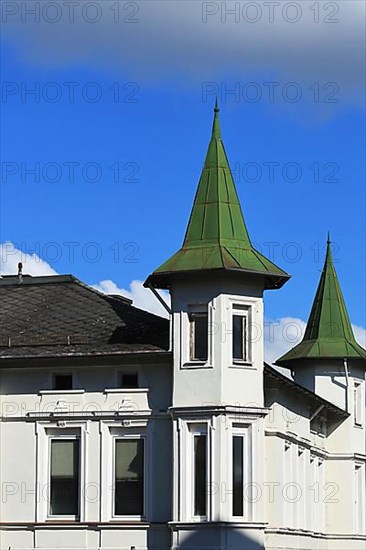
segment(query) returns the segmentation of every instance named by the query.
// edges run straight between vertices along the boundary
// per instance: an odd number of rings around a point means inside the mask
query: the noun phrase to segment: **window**
[[[358,534],[362,534],[364,531],[364,523],[365,519],[364,505],[365,507],[364,498],[364,485],[365,487],[363,468],[361,464],[356,464],[354,474],[355,472],[355,476],[354,483],[355,481],[354,489],[355,511],[354,519],[355,521],[355,532]]]
[[[114,509],[115,515],[138,516],[143,516],[144,512],[144,438],[135,438],[131,439],[123,438],[115,440],[115,498]]]
[[[72,374],[68,373],[67,374],[63,373],[61,374],[54,374],[54,389],[57,390],[71,390],[73,387],[73,383]]]
[[[49,515],[54,516],[79,516],[79,472],[80,468],[79,453],[79,439],[60,439],[50,439],[50,504]]]
[[[138,380],[138,373],[121,373],[120,376],[120,387],[123,388],[137,388],[139,387]]]
[[[294,507],[295,509],[294,494],[294,483],[293,460],[293,444],[286,440],[284,444],[283,471],[283,497],[282,501],[283,511],[283,517],[286,518],[286,525],[290,528],[294,528],[295,524]]]
[[[358,426],[362,426],[362,386],[361,382],[355,381],[354,384],[354,424]]]
[[[235,305],[233,306],[232,327],[232,356],[234,362],[250,362],[249,351],[249,344],[248,321],[248,315],[249,311],[247,306]]]
[[[318,526],[317,529],[318,532],[324,532],[325,514],[325,502],[324,487],[325,487],[324,468],[323,459],[318,458],[318,469],[317,478],[319,485],[319,497],[317,517]]]
[[[243,504],[244,500],[244,462],[243,464],[244,456],[244,438],[241,436],[233,436],[232,441],[233,448],[232,459],[232,477],[233,489],[232,498],[233,516],[244,516],[244,508]]]
[[[208,357],[208,313],[191,313],[189,317],[190,321],[190,360],[195,361],[207,361]]]
[[[315,456],[311,454],[309,463],[310,465],[308,494],[309,506],[310,517],[309,518],[309,526],[310,530],[315,531],[317,527],[316,524],[317,511],[316,506],[319,501],[318,493],[317,472],[316,473],[317,462]]]
[[[306,456],[304,447],[298,447],[297,451],[296,470],[297,481],[299,490],[298,498],[296,504],[296,528],[301,529],[306,528],[307,520],[306,492],[306,465],[305,458]]]
[[[204,434],[194,435],[194,516],[206,516],[206,492],[207,470],[207,460],[206,456],[207,440],[207,436]]]

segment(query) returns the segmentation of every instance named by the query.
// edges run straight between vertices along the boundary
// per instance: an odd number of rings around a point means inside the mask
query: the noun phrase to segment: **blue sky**
[[[243,43],[243,58],[237,51],[239,41],[220,46],[212,35],[218,26],[222,37],[231,40],[231,27],[219,21],[190,19],[190,2],[179,23],[168,14],[149,13],[144,2],[138,4],[140,21],[128,27],[127,37],[115,42],[102,21],[95,24],[92,36],[79,21],[82,41],[72,25],[20,23],[9,15],[2,45],[2,127],[1,242],[10,242],[25,253],[35,253],[58,273],[71,273],[92,285],[110,279],[120,288],[128,289],[132,281],[142,280],[181,245],[210,135],[214,94],[218,92],[223,137],[251,238],[258,248],[293,276],[281,291],[266,293],[266,315],[270,320],[286,317],[307,318],[323,262],[326,233],[331,230],[337,270],[353,324],[365,327],[365,126],[362,68],[359,49],[364,37],[356,23],[359,18],[340,13],[337,28],[314,27],[314,44],[309,46],[308,34],[313,32],[309,21],[304,22],[292,52],[285,39],[248,50]],[[294,40],[294,28],[281,19],[278,32]],[[257,25],[255,30],[250,26],[251,40],[259,42],[266,29]],[[357,35],[337,50],[337,38],[346,32]],[[214,49],[202,47],[200,29]],[[144,33],[135,44],[134,35],[148,30],[151,15],[151,33]],[[70,100],[70,83],[74,82],[74,100]],[[192,29],[192,40],[185,34],[185,26]],[[272,100],[269,95],[269,82],[274,83]],[[39,171],[39,177],[26,171],[32,168]],[[24,92],[35,87],[36,95]],[[236,88],[237,97],[227,92]],[[315,54],[317,40],[321,49]],[[301,100],[292,101],[301,92]],[[208,62],[216,55],[216,63]]]

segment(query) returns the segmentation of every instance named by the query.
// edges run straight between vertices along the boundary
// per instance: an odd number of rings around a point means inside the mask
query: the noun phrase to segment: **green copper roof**
[[[366,351],[356,342],[333,262],[330,240],[328,236],[326,257],[324,265],[303,340],[296,346],[280,358],[276,363],[282,365],[294,360],[302,359],[321,358],[366,358]]]
[[[264,276],[265,280],[264,284],[265,288],[279,288],[290,276],[253,248],[248,233],[244,220],[232,175],[222,140],[219,119],[219,110],[216,103],[211,138],[182,247],[150,276],[146,283],[162,288],[169,287],[169,279],[176,274],[218,269],[229,270],[236,270]]]

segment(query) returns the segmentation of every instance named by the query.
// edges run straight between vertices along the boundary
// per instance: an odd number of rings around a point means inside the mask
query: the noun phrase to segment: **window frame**
[[[152,478],[152,439],[150,435],[150,428],[147,419],[143,418],[136,420],[124,419],[118,422],[109,420],[102,420],[100,424],[100,442],[101,448],[99,478],[102,487],[106,488],[100,492],[100,517],[102,522],[117,522],[123,520],[124,517],[126,521],[147,521],[151,512],[151,500],[153,483]],[[144,493],[144,517],[124,516],[114,516],[114,438],[126,437],[128,439],[135,437],[145,437],[145,467],[144,474],[145,478]]]
[[[207,492],[207,483],[208,475],[207,477],[208,455],[208,441],[206,433],[194,433],[192,436],[192,451],[193,457],[192,476],[193,486],[192,490],[193,502],[193,517],[198,518],[202,520],[207,518],[207,509],[208,505]],[[197,498],[197,490],[201,488],[197,482],[198,477],[197,460],[197,449],[196,444],[199,438],[203,438],[204,448],[204,475],[203,486],[204,490],[203,494],[204,508],[204,514],[200,514],[196,512],[196,509],[199,508],[199,498]]]
[[[181,345],[180,368],[185,369],[191,369],[212,368],[213,343],[212,324],[212,320],[214,315],[213,308],[214,310],[213,302],[207,303],[188,304],[186,311],[180,312],[180,331]],[[190,319],[192,315],[196,315],[198,314],[207,315],[207,360],[192,359],[191,350],[191,342],[192,324]]]
[[[324,490],[325,492],[325,461],[322,457],[318,457],[317,462],[317,479],[319,490],[319,497],[318,508],[316,516],[317,526],[317,531],[323,533],[325,529],[326,512],[325,499]]]
[[[287,487],[289,484],[294,482],[294,457],[293,457],[296,446],[291,440],[285,439],[283,442],[283,452],[282,471],[283,487]],[[295,502],[290,500],[286,498],[282,498],[282,517],[286,519],[287,524],[289,528],[294,528],[295,524]]]
[[[81,463],[82,457],[81,450],[82,452],[81,436],[76,434],[69,434],[65,433],[60,435],[48,435],[48,458],[47,462],[48,466],[47,471],[47,519],[54,520],[58,520],[60,519],[67,520],[71,519],[75,521],[80,521],[81,509],[81,503],[82,487],[81,483],[82,473]],[[77,474],[78,480],[78,487],[77,504],[78,514],[51,514],[51,478],[52,456],[52,441],[78,441],[78,470]]]
[[[251,328],[251,320],[252,318],[251,305],[235,302],[232,303],[230,320],[231,326],[231,348],[230,352],[231,356],[231,361],[233,365],[251,365],[252,363]],[[234,358],[234,317],[242,317],[243,329],[243,338],[242,342],[243,350],[243,358]]]
[[[110,510],[111,508],[111,516],[112,520],[119,520],[142,521],[146,519],[147,515],[147,484],[148,480],[147,475],[148,475],[147,462],[147,438],[146,434],[138,434],[132,431],[130,435],[126,430],[126,433],[120,434],[112,434],[112,484]],[[116,440],[143,440],[143,454],[144,452],[143,461],[143,501],[142,506],[143,512],[142,514],[120,515],[115,513],[115,505],[116,469],[115,470],[116,462]]]
[[[232,433],[232,451],[231,455],[232,473],[232,498],[231,502],[232,510],[232,516],[241,518],[245,516],[244,511],[244,491],[245,467],[244,462],[245,446],[244,437],[241,435]],[[241,459],[240,468],[241,485],[240,492],[238,496],[239,498],[241,495],[241,501],[240,505],[242,510],[241,513],[235,513],[236,501],[236,485],[235,472],[236,468],[235,451],[235,440],[239,440],[240,442]]]
[[[366,503],[366,493],[365,484],[366,466],[360,462],[355,462],[354,467],[354,501],[355,505],[354,514],[354,529],[355,533],[360,534],[366,534],[366,521],[365,517]]]
[[[295,529],[305,529],[307,524],[306,487],[306,450],[304,446],[297,444],[297,451],[295,455],[295,480],[299,487],[301,491],[299,499],[295,503]]]
[[[354,424],[355,427],[362,427],[364,421],[363,406],[363,382],[360,380],[354,380],[353,389],[353,402]]]
[[[189,439],[187,449],[190,459],[187,461],[189,466],[188,472],[188,482],[186,486],[190,488],[187,495],[188,513],[188,517],[191,521],[198,522],[207,522],[210,516],[211,502],[211,495],[207,489],[210,485],[211,474],[210,467],[210,454],[211,444],[208,425],[205,421],[200,422],[189,422],[187,426]],[[205,495],[206,501],[205,500],[206,515],[195,515],[195,446],[194,444],[196,436],[200,436],[202,435],[206,436],[206,479],[205,481],[206,489]]]
[[[230,435],[230,460],[228,461],[230,465],[230,479],[232,494],[231,492],[230,507],[230,514],[231,518],[237,521],[249,521],[250,511],[250,499],[246,493],[246,487],[250,487],[251,474],[252,474],[251,470],[252,466],[250,461],[249,446],[251,425],[233,423]],[[242,458],[242,468],[243,490],[243,515],[234,515],[234,487],[233,483],[234,479],[234,474],[233,470],[234,464],[233,457],[234,459],[234,437],[240,437],[242,440],[243,449]]]
[[[79,477],[80,490],[79,493],[80,504],[78,517],[72,516],[59,516],[60,519],[71,522],[79,523],[85,521],[85,500],[83,497],[83,491],[89,479],[85,465],[85,457],[87,456],[89,447],[89,434],[86,421],[76,422],[62,421],[62,427],[59,421],[48,421],[40,420],[35,423],[36,443],[36,491],[35,522],[50,522],[59,521],[55,516],[49,516],[49,470],[50,466],[49,459],[50,438],[54,438],[62,437],[66,439],[70,439],[76,437],[80,438],[79,457],[80,464]]]
[[[192,363],[199,363],[206,364],[208,360],[209,352],[209,332],[208,328],[209,326],[208,315],[208,311],[192,311],[188,313],[189,329],[189,361]],[[202,317],[206,318],[207,322],[207,339],[206,343],[207,351],[205,358],[201,357],[196,357],[195,350],[196,346],[195,323],[195,318],[202,318]]]

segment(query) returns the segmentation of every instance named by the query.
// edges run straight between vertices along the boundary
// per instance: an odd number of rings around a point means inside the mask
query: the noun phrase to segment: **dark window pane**
[[[233,315],[233,359],[237,359],[242,360],[244,353],[244,345],[243,322],[243,317],[239,315]]]
[[[121,388],[138,388],[138,374],[136,373],[122,373],[121,376]]]
[[[79,513],[79,439],[69,440],[51,440],[51,457],[50,480],[50,515],[68,515],[77,516]]]
[[[115,515],[143,515],[144,511],[144,439],[116,439],[115,460]]]
[[[201,516],[206,516],[206,435],[196,435],[194,438],[194,515]]]
[[[72,381],[72,374],[55,374],[54,377],[54,389],[57,390],[67,390],[72,389],[73,386]]]
[[[243,485],[244,481],[243,474],[243,437],[239,436],[233,436],[233,462],[232,466],[233,470],[233,516],[243,516]]]
[[[201,314],[191,314],[191,339],[192,337],[191,346],[191,359],[196,360],[206,361],[208,357],[208,315],[203,313]]]
[[[247,317],[243,315],[233,315],[233,323],[232,342],[233,346],[232,347],[233,359],[238,360],[247,361]]]

